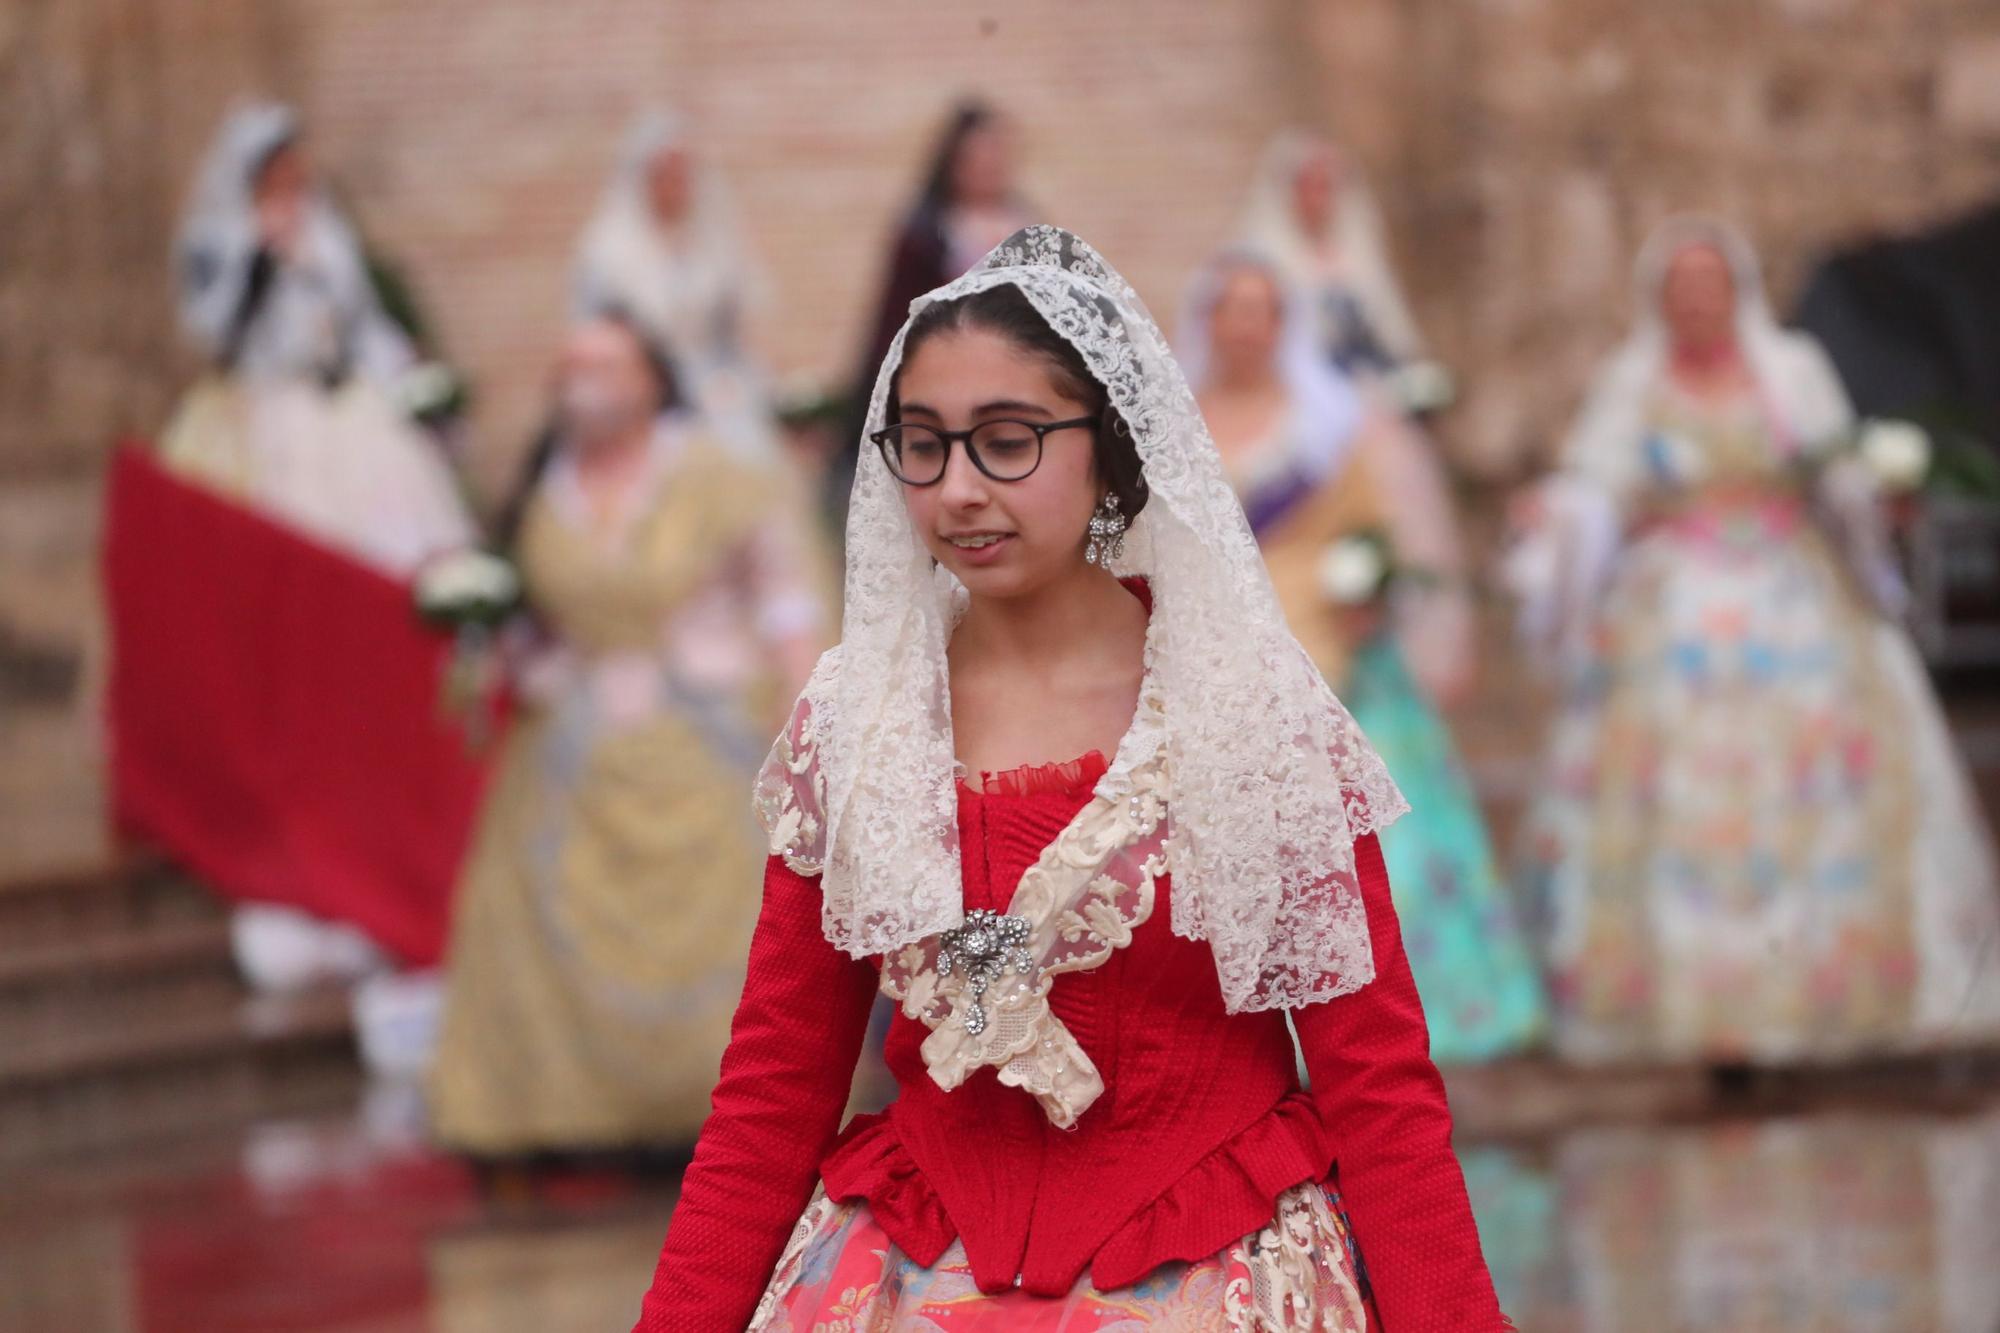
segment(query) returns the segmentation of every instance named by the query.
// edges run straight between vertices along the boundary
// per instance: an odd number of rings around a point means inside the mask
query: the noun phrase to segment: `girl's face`
[[[662,223],[678,222],[687,212],[692,196],[691,164],[687,152],[680,147],[670,147],[656,154],[647,165],[646,180],[648,202],[655,217]]]
[[[1228,270],[1210,313],[1210,333],[1216,372],[1225,379],[1245,379],[1267,372],[1275,360],[1281,325],[1280,297],[1270,276],[1259,268],[1239,263]]]
[[[1661,312],[1676,346],[1689,349],[1703,349],[1725,345],[1734,339],[1736,290],[1733,275],[1726,257],[1712,245],[1699,243],[1682,247],[1670,260],[1661,288]]]
[[[1306,231],[1317,234],[1325,230],[1331,218],[1340,183],[1341,170],[1338,158],[1331,150],[1322,149],[1311,154],[1299,167],[1293,179],[1293,205],[1299,221]]]
[[[557,416],[570,446],[587,451],[601,444],[614,442],[645,426],[656,413],[658,390],[643,351],[631,331],[613,322],[600,320],[583,323],[570,331],[562,349],[556,377]]]
[[[312,185],[312,168],[306,148],[297,140],[278,149],[263,163],[253,182],[253,200],[261,207],[301,207]]]
[[[1020,481],[996,482],[974,467],[961,440],[951,443],[943,478],[928,487],[902,487],[907,512],[926,549],[976,596],[1013,598],[1030,595],[1089,568],[1083,557],[1089,519],[1103,492],[1095,474],[1092,428],[1077,427],[1047,434],[1038,468]],[[1058,421],[1092,414],[1088,405],[1060,391],[1046,359],[991,331],[974,327],[935,333],[904,361],[897,382],[901,422],[962,431],[988,420]]]
[[[1005,201],[1012,189],[1014,148],[1011,130],[1006,121],[994,119],[967,133],[960,142],[952,164],[951,183],[953,199],[958,204],[972,206],[997,206]]]

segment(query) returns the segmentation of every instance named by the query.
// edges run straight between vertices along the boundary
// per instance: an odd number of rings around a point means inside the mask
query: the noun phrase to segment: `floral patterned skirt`
[[[1365,1281],[1339,1196],[1328,1187],[1305,1183],[1280,1196],[1272,1223],[1203,1260],[1164,1264],[1136,1284],[1108,1292],[1094,1289],[1086,1272],[1064,1297],[1044,1297],[1016,1291],[985,1295],[975,1285],[961,1242],[954,1241],[934,1266],[920,1267],[890,1242],[864,1202],[836,1203],[816,1191],[775,1269],[747,1333],[1034,1333],[1109,1333],[1128,1330],[1173,1330],[1179,1333],[1366,1333]]]

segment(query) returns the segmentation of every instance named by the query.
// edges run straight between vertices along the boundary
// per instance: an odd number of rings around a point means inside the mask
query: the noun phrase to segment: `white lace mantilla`
[[[1209,943],[1230,1011],[1300,1006],[1349,992],[1373,978],[1373,964],[1352,849],[1356,838],[1385,826],[1407,808],[1384,766],[1288,630],[1251,533],[1197,407],[1163,336],[1130,286],[1083,241],[1055,227],[1019,231],[965,276],[914,303],[912,309],[1011,283],[1082,356],[1132,430],[1151,497],[1134,522],[1114,574],[1144,576],[1152,593],[1147,692],[1156,713],[1162,781],[1172,790],[1171,833],[1160,852],[1171,875],[1173,930]],[[776,852],[799,871],[822,876],[826,937],[851,955],[893,957],[963,922],[946,647],[962,588],[932,563],[904,508],[900,487],[872,448],[864,447],[849,516],[843,645],[821,661],[759,779],[756,800]],[[868,430],[878,429],[907,328],[893,342],[871,399]],[[1107,782],[1128,780],[1134,764],[1114,765]]]

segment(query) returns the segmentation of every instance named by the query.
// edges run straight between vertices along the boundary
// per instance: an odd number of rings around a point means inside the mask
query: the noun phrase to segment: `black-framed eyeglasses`
[[[1050,432],[1099,425],[1099,418],[1092,416],[1049,422],[1036,422],[1002,419],[983,422],[967,430],[948,431],[924,425],[896,424],[872,433],[869,438],[878,445],[891,472],[906,485],[921,487],[935,484],[943,478],[952,442],[962,442],[974,466],[987,477],[998,482],[1020,481],[1034,472],[1041,461],[1044,439]]]

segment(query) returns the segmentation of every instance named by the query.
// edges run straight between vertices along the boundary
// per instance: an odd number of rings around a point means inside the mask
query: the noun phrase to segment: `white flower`
[[[415,583],[415,596],[418,606],[428,614],[445,615],[475,607],[505,607],[517,600],[521,592],[518,574],[507,560],[483,551],[467,550],[445,556],[426,565],[418,572]]]
[[[1884,489],[1900,493],[1915,491],[1923,484],[1930,468],[1932,449],[1930,437],[1922,428],[1909,421],[1871,420],[1864,424],[1860,433],[1858,453]]]
[[[1442,410],[1456,399],[1456,386],[1453,376],[1444,366],[1434,361],[1411,361],[1393,371],[1389,378],[1390,393],[1412,415]]]
[[[397,378],[394,395],[407,415],[420,417],[441,409],[449,403],[458,390],[458,377],[450,367],[436,361],[426,361],[411,367]]]
[[[1321,592],[1330,602],[1340,605],[1361,605],[1378,595],[1389,572],[1387,562],[1378,542],[1363,536],[1349,536],[1329,544],[1318,561],[1318,581]]]

